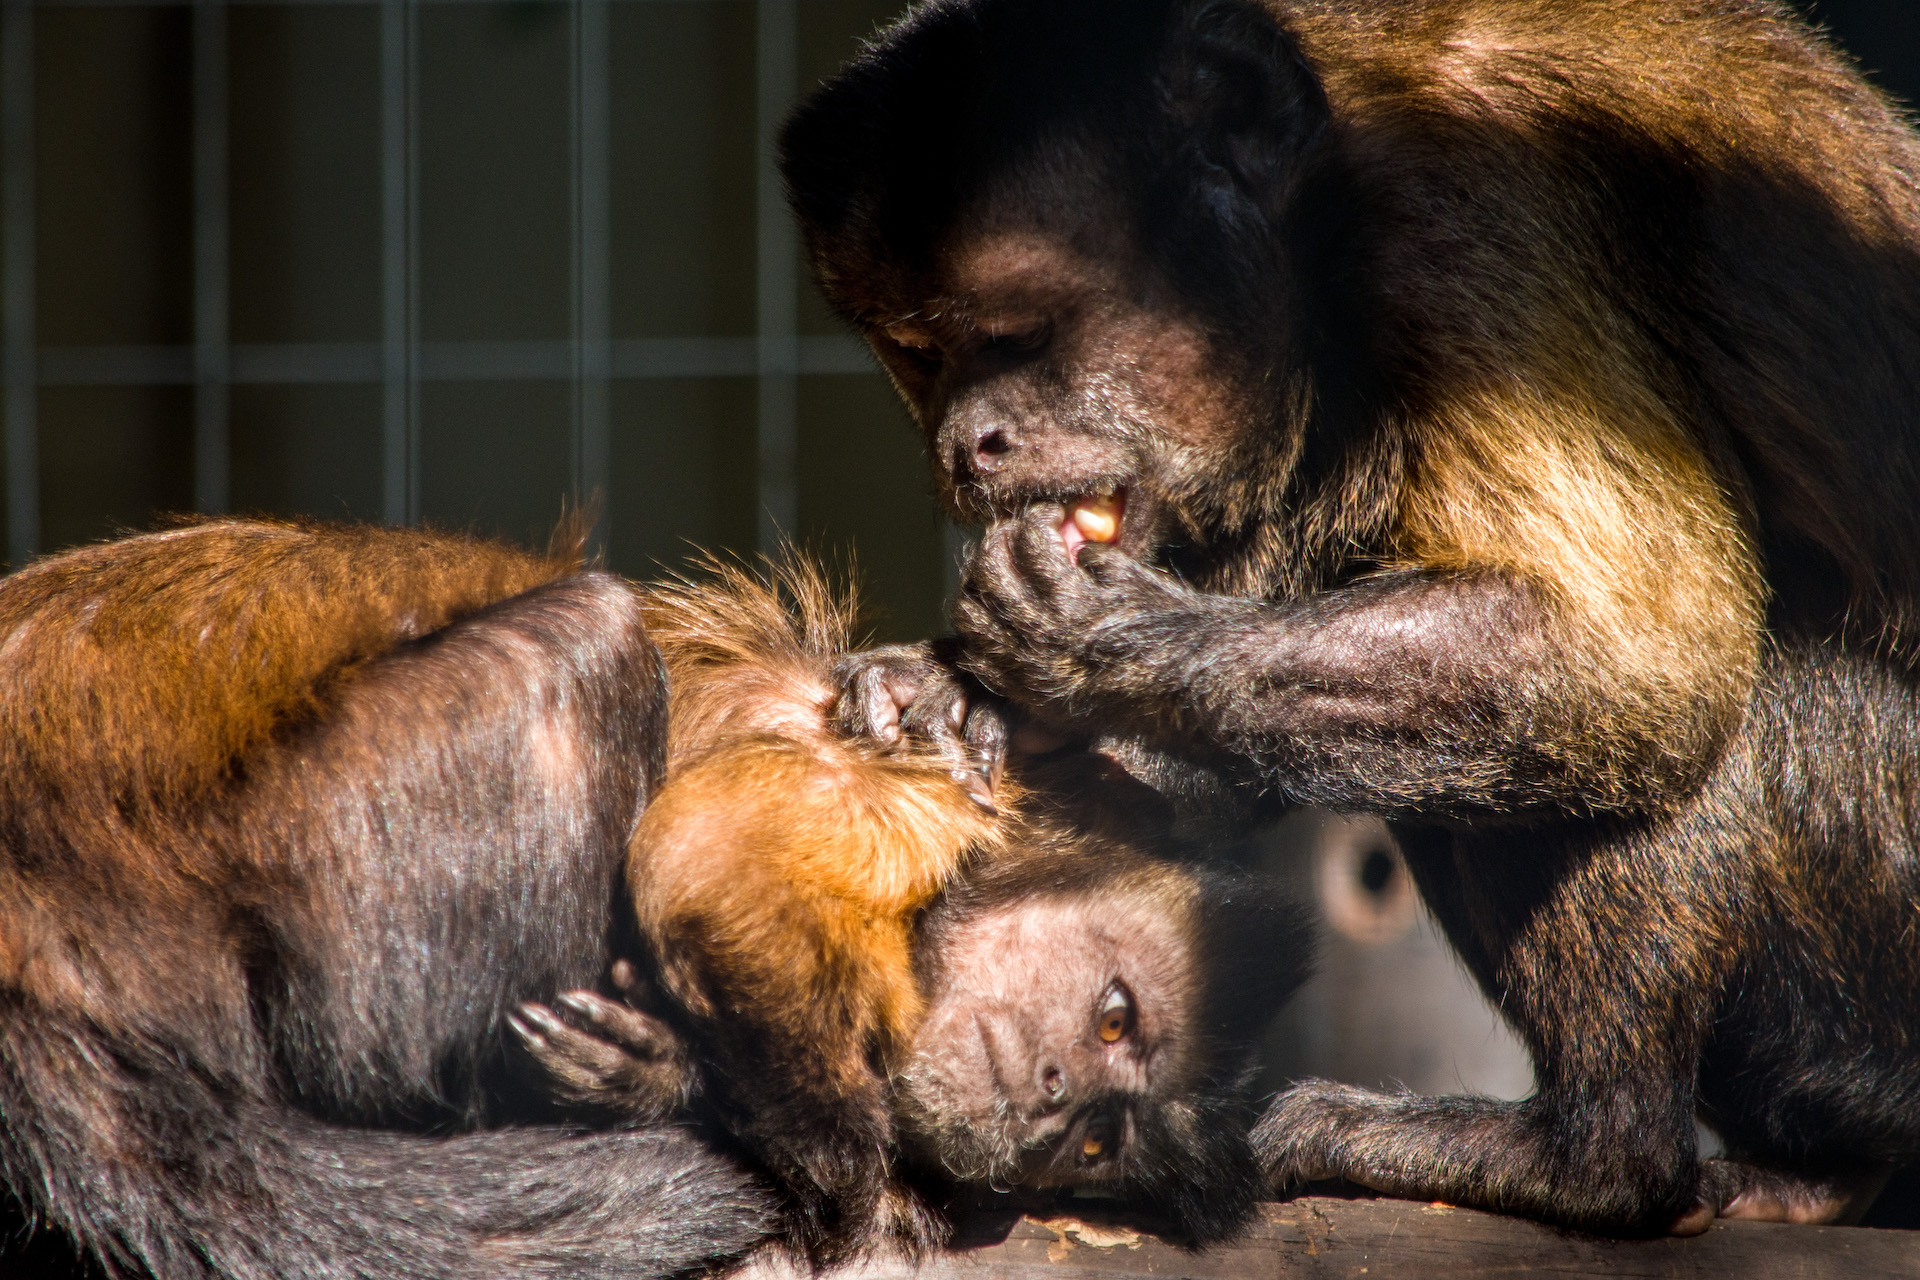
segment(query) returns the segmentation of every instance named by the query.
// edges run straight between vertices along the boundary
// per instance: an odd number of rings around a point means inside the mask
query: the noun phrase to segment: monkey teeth
[[[1069,504],[1060,529],[1061,538],[1070,560],[1076,563],[1080,547],[1088,543],[1112,543],[1118,539],[1125,507],[1125,491],[1109,491],[1092,493]]]

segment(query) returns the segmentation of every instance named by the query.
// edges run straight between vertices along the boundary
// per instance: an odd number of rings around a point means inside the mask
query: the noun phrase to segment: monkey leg
[[[280,875],[259,886],[257,952],[249,962],[256,1012],[286,1087],[322,1114],[364,1123],[479,1118],[505,1054],[506,1016],[518,1003],[594,982],[607,968],[626,839],[663,764],[665,689],[631,589],[607,575],[583,574],[509,599],[370,662],[348,683],[325,718],[250,766],[242,800],[225,824],[222,839]]]
[[[1254,1132],[1255,1149],[1271,1185],[1282,1193],[1311,1181],[1340,1178],[1396,1197],[1431,1200],[1508,1213],[1610,1234],[1662,1234],[1692,1213],[1700,1180],[1691,1110],[1673,1104],[1672,1081],[1658,1088],[1636,1088],[1628,1081],[1600,1096],[1548,1089],[1517,1103],[1466,1096],[1431,1097],[1384,1093],[1323,1081],[1304,1081],[1278,1096]]]

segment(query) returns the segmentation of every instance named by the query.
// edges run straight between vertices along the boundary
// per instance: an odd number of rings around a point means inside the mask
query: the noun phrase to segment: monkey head
[[[982,870],[948,893],[922,925],[918,955],[927,1008],[895,1083],[896,1109],[907,1151],[928,1171],[1001,1189],[1094,1186],[1167,1215],[1196,1242],[1219,1238],[1243,1223],[1259,1185],[1247,1141],[1254,1038],[1307,971],[1308,943],[1299,914],[1265,888],[1224,872],[1151,860],[1120,844],[1034,832],[1016,862]]]
[[[1221,537],[1273,500],[1271,452],[1298,449],[1300,433],[1250,429],[1295,417],[1305,389],[1294,361],[1304,307],[1288,255],[1290,195],[1314,156],[1327,111],[1318,83],[1264,8],[1234,0],[972,0],[920,6],[798,111],[783,137],[785,175],[827,296],[865,334],[925,434],[941,499],[957,518],[980,523],[1040,501],[1065,505],[1096,496],[1086,537],[1142,558],[1164,539]],[[1082,537],[1070,516],[1061,523],[1070,551]]]

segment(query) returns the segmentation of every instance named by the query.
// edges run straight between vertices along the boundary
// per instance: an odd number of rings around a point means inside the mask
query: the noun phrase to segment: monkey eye
[[[1081,1134],[1081,1155],[1084,1160],[1091,1161],[1100,1159],[1110,1154],[1114,1145],[1114,1125],[1110,1118],[1103,1115],[1090,1120]]]
[[[1025,328],[989,334],[982,347],[983,354],[1004,359],[1024,357],[1037,353],[1046,346],[1052,335],[1052,328],[1050,324],[1042,323]]]
[[[1117,983],[1109,989],[1098,1016],[1096,1024],[1099,1040],[1109,1045],[1117,1043],[1130,1034],[1134,1025],[1134,1007],[1130,996],[1124,987]]]

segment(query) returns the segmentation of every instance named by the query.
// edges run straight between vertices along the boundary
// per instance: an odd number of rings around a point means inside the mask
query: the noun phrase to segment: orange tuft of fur
[[[820,1074],[851,1093],[871,1088],[874,1062],[892,1064],[918,1022],[921,1001],[911,966],[910,928],[914,915],[1000,832],[1000,823],[970,800],[942,760],[907,750],[889,752],[832,733],[827,720],[835,694],[830,665],[852,647],[856,603],[816,566],[797,558],[780,563],[764,582],[738,565],[709,562],[707,579],[646,587],[643,613],[670,675],[669,780],[643,815],[631,846],[630,877],[638,916],[674,995],[692,1012],[752,1020],[773,1041],[819,1059]]]

